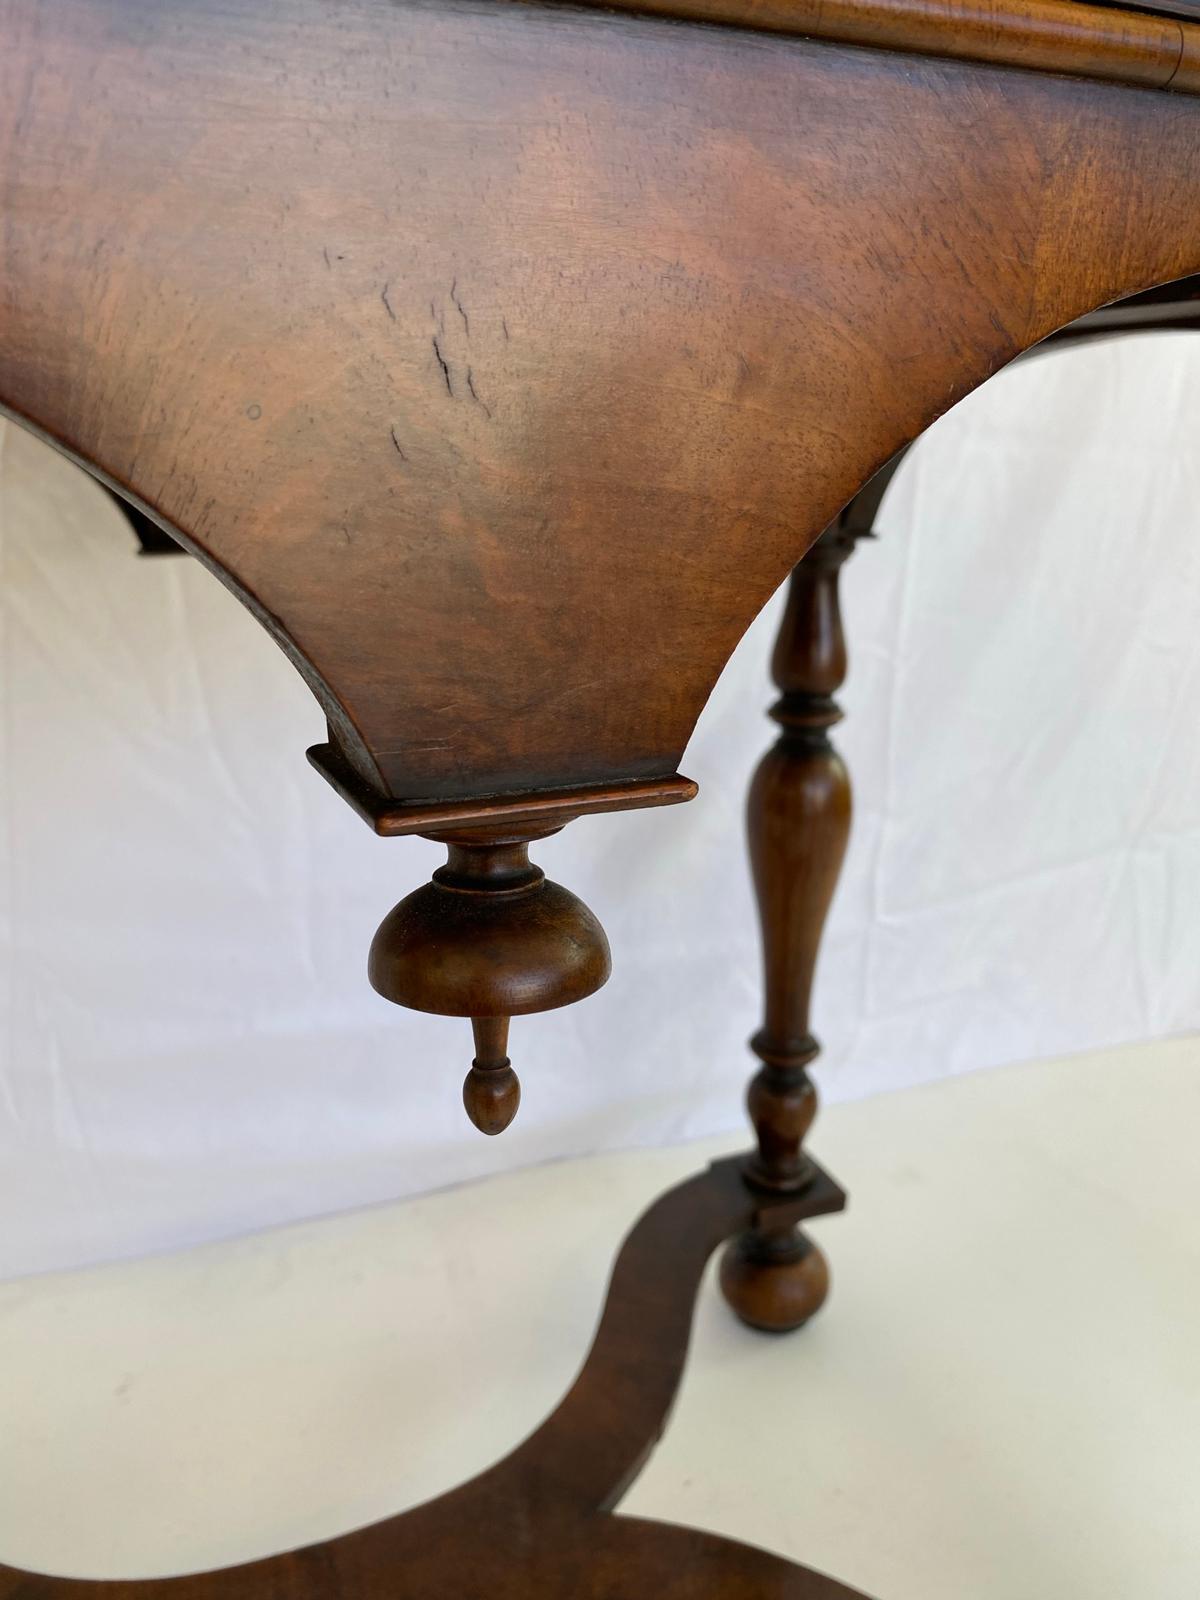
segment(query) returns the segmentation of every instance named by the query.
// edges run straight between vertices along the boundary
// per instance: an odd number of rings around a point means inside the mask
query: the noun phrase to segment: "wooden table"
[[[706,1258],[721,1242],[724,1296],[748,1323],[777,1332],[801,1326],[825,1298],[827,1266],[797,1225],[845,1200],[804,1147],[815,1110],[809,1004],[817,946],[849,833],[850,783],[829,739],[845,665],[837,576],[907,445],[962,395],[1042,340],[1200,323],[1188,275],[1200,273],[1200,6],[1188,0],[1142,12],[1048,0],[621,0],[603,9],[493,0],[0,0],[0,398],[6,410],[80,461],[126,501],[148,541],[156,529],[203,561],[270,630],[324,706],[330,737],[309,758],[384,838],[418,832],[446,842],[447,865],[387,917],[370,950],[370,981],[399,1004],[471,1018],[475,1045],[463,1097],[475,1126],[496,1134],[516,1115],[521,1090],[508,1057],[509,1019],[583,999],[608,977],[609,947],[592,913],[529,861],[528,847],[583,814],[687,801],[695,789],[677,768],[698,713],[737,641],[771,592],[795,569],[774,665],[780,733],[751,785],[748,828],[763,931],[766,1008],[749,1102],[757,1149],[668,1193],[641,1219],[622,1248],[594,1349],[562,1407],[514,1455],[451,1495],[363,1532],[228,1572],[144,1583],[84,1584],[0,1567],[0,1600],[362,1596],[728,1596],[732,1600],[849,1596],[834,1580],[706,1534],[610,1515],[661,1430],[683,1363],[693,1298]]]

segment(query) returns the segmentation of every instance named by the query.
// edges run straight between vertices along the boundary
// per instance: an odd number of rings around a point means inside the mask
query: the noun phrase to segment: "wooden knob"
[[[476,1056],[463,1084],[463,1103],[474,1126],[487,1135],[494,1136],[508,1127],[519,1108],[521,1093],[520,1084],[506,1053],[509,1018],[472,1018],[476,1047]]]
[[[416,1010],[472,1018],[477,1052],[463,1089],[464,1104],[474,1125],[490,1135],[507,1128],[519,1106],[520,1086],[506,1054],[509,1018],[575,1003],[601,987],[611,973],[608,942],[597,919],[573,893],[549,881],[528,858],[529,840],[557,829],[515,837],[481,829],[437,836],[448,845],[448,860],[429,883],[403,899],[381,924],[370,949],[368,972],[373,987],[388,1000]]]

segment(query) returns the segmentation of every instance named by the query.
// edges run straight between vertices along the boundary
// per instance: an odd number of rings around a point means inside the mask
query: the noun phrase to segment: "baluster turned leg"
[[[802,1145],[816,1113],[817,1096],[807,1070],[820,1049],[809,1027],[811,988],[821,936],[846,849],[851,815],[851,791],[847,771],[829,739],[829,730],[842,716],[833,696],[845,680],[846,656],[838,593],[840,570],[857,537],[842,518],[828,529],[793,572],[786,611],[774,653],[771,673],[782,695],[770,712],[783,731],[754,774],[748,805],[749,847],[761,923],[765,987],[765,1021],[750,1045],[763,1064],[749,1085],[748,1106],[759,1146],[746,1171],[751,1186],[773,1193],[796,1192],[809,1183],[812,1171]],[[829,1271],[821,1251],[796,1227],[751,1229],[730,1243],[721,1263],[721,1285],[727,1302],[746,1323],[772,1332],[798,1328],[821,1307],[828,1291]]]

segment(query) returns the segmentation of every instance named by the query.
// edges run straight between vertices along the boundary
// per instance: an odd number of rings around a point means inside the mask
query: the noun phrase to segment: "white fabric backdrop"
[[[0,1277],[162,1249],[612,1145],[678,1140],[736,1126],[758,1001],[756,931],[742,857],[741,804],[748,773],[771,735],[765,663],[778,602],[757,622],[718,687],[683,766],[703,790],[688,808],[579,821],[538,856],[600,914],[615,948],[612,983],[583,1006],[514,1024],[512,1050],[526,1093],[516,1125],[493,1142],[466,1126],[458,1088],[471,1051],[467,1024],[397,1012],[367,988],[364,955],[378,919],[442,857],[424,841],[378,842],[302,760],[323,722],[297,677],[247,615],[190,559],[136,560],[124,520],[85,476],[10,424],[0,447]],[[1159,334],[1042,358],[1004,373],[934,428],[899,477],[881,519],[884,538],[855,555],[844,585],[853,661],[840,740],[857,782],[857,828],[827,940],[817,1004],[824,1095],[842,1099],[1008,1061],[1200,1027],[1200,454],[1200,340]]]

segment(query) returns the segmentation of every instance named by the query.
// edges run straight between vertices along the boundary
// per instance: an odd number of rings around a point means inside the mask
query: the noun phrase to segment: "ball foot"
[[[724,1299],[745,1324],[762,1331],[784,1333],[801,1327],[821,1308],[828,1294],[830,1279],[828,1264],[820,1249],[797,1228],[778,1233],[746,1232],[730,1242],[721,1258],[719,1278]]]

